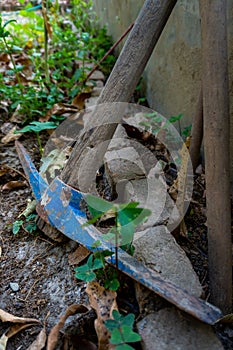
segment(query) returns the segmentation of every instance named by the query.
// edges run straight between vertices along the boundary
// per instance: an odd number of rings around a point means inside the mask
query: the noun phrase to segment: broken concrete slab
[[[142,162],[136,150],[132,147],[124,147],[124,148],[110,151],[106,152],[105,157],[105,168],[115,185],[122,180],[130,180],[138,178],[141,178],[145,176],[145,170]]]
[[[135,140],[129,138],[123,126],[119,124],[114,135],[114,136],[109,144],[108,149],[104,157],[105,168],[106,174],[108,181],[111,185],[114,188],[118,187],[118,193],[119,189],[119,185],[124,193],[124,189],[122,186],[122,181],[124,181],[124,185],[130,181],[138,179],[146,178],[151,169],[155,167],[157,160],[153,154],[145,147],[141,144]]]
[[[94,87],[92,91],[92,97],[99,97],[103,89],[102,87]]]
[[[137,324],[138,331],[142,338],[142,350],[150,350],[154,349],[163,350],[171,349],[176,350],[224,350],[223,346],[214,333],[211,327],[173,308],[166,308],[154,313],[148,315],[139,322]]]
[[[197,276],[192,267],[190,261],[183,250],[176,242],[174,238],[170,233],[165,226],[161,225],[162,226],[152,227],[143,231],[135,233],[134,243],[135,251],[134,256],[148,266],[159,273],[173,283],[181,288],[186,290],[191,294],[197,297],[200,297],[202,293],[202,288]]]
[[[85,107],[88,108],[92,107],[96,105],[97,105],[97,104],[99,97],[97,96],[93,97],[95,96],[91,96],[91,97],[85,100]]]
[[[151,210],[151,214],[147,221],[140,225],[136,230],[141,230],[157,225],[165,224],[170,218],[174,210],[174,203],[167,192],[167,186],[162,176],[157,176],[159,177],[146,178],[128,181],[125,185],[124,192],[124,202],[128,202],[132,201],[139,202],[141,208],[146,208]]]

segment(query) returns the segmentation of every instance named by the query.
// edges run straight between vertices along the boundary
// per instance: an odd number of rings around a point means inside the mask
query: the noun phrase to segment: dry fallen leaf
[[[46,115],[39,118],[39,121],[42,122],[48,121],[52,115],[62,115],[66,113],[77,113],[79,109],[76,106],[60,102],[55,104],[54,104],[52,108],[46,113]]]
[[[45,26],[48,34],[50,38],[51,40],[52,38],[52,27],[49,21],[49,20],[47,12],[46,4],[45,0],[42,0],[42,13],[44,21]]]
[[[0,61],[6,63],[10,62],[10,56],[6,53],[1,53],[0,56]]]
[[[21,323],[40,323],[40,321],[36,319],[30,318],[24,318],[15,316],[1,309],[0,310],[0,320],[3,322]]]
[[[8,173],[9,171],[6,167],[5,168],[3,164],[0,168],[0,177]]]
[[[91,94],[93,87],[89,86],[87,86],[84,91],[83,91],[76,95],[77,96],[73,99],[72,104],[73,105],[77,107],[81,110],[85,108],[85,100],[91,97]]]
[[[78,304],[74,304],[70,306],[69,306],[64,316],[61,316],[61,317],[57,325],[54,326],[50,332],[48,338],[47,350],[54,350],[58,341],[59,333],[60,331],[63,327],[67,318],[78,313],[85,313],[89,310],[88,309],[86,306]]]
[[[76,350],[77,348],[77,343],[78,345],[78,350],[97,350],[97,346],[95,344],[88,340],[76,335],[66,334],[65,333],[65,337],[63,345],[63,350]]]
[[[7,343],[8,341],[8,337],[4,334],[3,334],[0,339],[0,350],[5,350],[6,348]]]
[[[215,324],[222,323],[232,324],[233,322],[233,313],[225,315],[224,316],[216,321]]]
[[[97,318],[95,321],[95,328],[98,338],[98,350],[108,350],[115,349],[115,346],[109,343],[110,335],[105,326],[104,321],[112,317],[112,310],[118,310],[116,300],[117,293],[112,291],[107,291],[104,287],[100,286],[97,282],[91,282],[87,284],[86,291],[89,297],[90,304],[95,310],[97,314]]]
[[[8,134],[4,136],[1,140],[1,141],[3,144],[7,144],[8,143],[19,139],[22,135],[23,134],[14,134],[14,133],[16,130],[16,126],[14,126],[8,133]]]
[[[44,347],[46,343],[46,329],[44,326],[43,328],[38,335],[35,341],[29,346],[27,350],[42,350]]]
[[[7,190],[12,190],[17,188],[21,188],[27,186],[27,181],[11,181],[7,182],[4,186],[3,184],[2,191]]]
[[[26,324],[21,323],[17,323],[17,324],[12,325],[7,332],[6,335],[8,338],[8,339],[12,337],[23,330],[27,328],[35,325],[35,323],[24,323]]]
[[[0,310],[0,318],[2,322],[9,322],[16,323],[10,327],[8,331],[4,334],[2,336],[0,339],[0,350],[5,350],[6,348],[7,343],[8,339],[24,329],[32,326],[36,324],[40,323],[40,321],[36,319],[28,318],[23,318],[15,316],[1,309]]]
[[[68,260],[70,265],[76,265],[80,264],[83,260],[87,258],[90,253],[90,251],[86,248],[82,246],[79,246],[74,252],[68,255]]]
[[[13,325],[12,325],[5,334],[4,333],[0,339],[0,350],[5,350],[8,340],[9,339],[21,331],[27,328],[35,325],[35,323],[26,323],[24,324],[20,323],[19,325],[18,323]],[[38,348],[34,349],[37,350],[41,350]],[[32,348],[31,350],[33,350]]]

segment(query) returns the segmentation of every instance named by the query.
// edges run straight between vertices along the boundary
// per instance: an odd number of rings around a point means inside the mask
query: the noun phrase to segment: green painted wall
[[[147,66],[144,74],[147,98],[150,106],[164,115],[167,116],[183,113],[185,117],[182,121],[182,128],[190,124],[195,110],[200,88],[201,70],[201,55],[200,22],[198,0],[178,0],[177,4],[155,49]],[[109,33],[115,41],[136,18],[144,1],[142,0],[94,0],[94,6],[100,21],[100,25],[106,25]],[[231,147],[233,156],[233,0],[228,0],[228,12],[229,16],[228,20],[229,42],[229,81],[230,97],[231,117],[232,125],[231,130],[232,142]]]

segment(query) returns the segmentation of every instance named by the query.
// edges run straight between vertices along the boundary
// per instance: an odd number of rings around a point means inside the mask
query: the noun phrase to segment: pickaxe
[[[93,251],[92,245],[97,240],[101,240],[101,249],[111,249],[110,244],[102,239],[102,235],[93,225],[82,227],[87,220],[86,215],[80,208],[80,202],[83,197],[82,193],[67,185],[57,177],[48,185],[38,172],[25,149],[20,142],[16,141],[16,149],[25,173],[28,178],[39,207],[39,213],[46,222],[55,227],[66,236],[86,247],[88,250]],[[118,268],[124,273],[145,286],[163,298],[175,305],[180,309],[192,315],[202,321],[208,324],[213,324],[222,317],[221,311],[211,304],[203,300],[190,295],[187,291],[183,290],[161,276],[160,274],[149,268],[119,248],[118,251]],[[114,256],[106,258],[107,263],[115,264]]]

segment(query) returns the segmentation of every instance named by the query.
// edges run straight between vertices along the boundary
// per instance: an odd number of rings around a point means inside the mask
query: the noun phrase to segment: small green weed
[[[57,128],[58,124],[58,122],[42,122],[35,121],[31,122],[26,126],[23,128],[14,132],[17,134],[18,133],[34,132],[36,134],[39,146],[40,153],[42,156],[43,151],[43,147],[42,146],[40,137],[39,133],[44,130],[53,129]]]
[[[151,213],[149,209],[138,208],[138,202],[132,202],[125,204],[114,204],[98,197],[87,195],[85,199],[87,203],[89,211],[93,217],[84,225],[89,225],[95,223],[104,215],[110,214],[114,219],[114,225],[107,234],[103,235],[104,240],[109,241],[115,248],[115,255],[116,267],[118,267],[118,246],[130,253],[133,254],[134,249],[132,244],[136,226],[146,220]],[[120,285],[115,272],[110,268],[106,268],[105,257],[110,256],[114,253],[108,250],[101,250],[101,241],[94,242],[93,248],[99,249],[90,256],[86,264],[76,268],[75,270],[77,278],[88,282],[98,279],[102,280],[106,289],[117,290]]]
[[[17,220],[13,223],[12,230],[13,234],[17,234],[21,228],[22,226],[24,229],[24,230],[30,233],[32,233],[36,231],[37,230],[37,226],[35,220],[35,219],[37,215],[35,214],[31,214],[24,219],[26,220]]]
[[[43,16],[32,10],[32,4],[27,4],[19,13],[15,19],[4,23],[0,22],[0,49],[4,52],[9,54],[12,61],[11,67],[7,71],[0,74],[0,97],[8,101],[10,114],[14,112],[17,107],[17,113],[23,116],[23,122],[35,120],[44,115],[56,103],[60,102],[71,103],[74,97],[82,90],[87,75],[91,68],[91,64],[95,64],[106,52],[111,46],[111,40],[104,29],[96,29],[96,16],[93,10],[91,1],[71,0],[72,8],[63,15],[59,14],[59,7],[56,2],[46,1],[46,10],[48,23],[52,28],[52,38],[48,41],[45,31],[45,22]],[[115,60],[114,56],[110,55],[100,67],[109,72]],[[20,64],[14,62],[15,55],[23,53],[27,58],[27,62]],[[5,30],[9,24],[10,32]],[[25,81],[24,71],[27,73],[25,78],[29,81]],[[27,20],[21,21],[20,16]],[[31,75],[28,80],[29,70]],[[15,84],[15,76],[17,81]]]
[[[132,343],[137,342],[141,340],[141,336],[137,333],[133,331],[133,327],[135,319],[135,317],[133,314],[129,314],[125,316],[121,315],[118,311],[114,310],[113,310],[112,314],[113,318],[105,321],[105,325],[111,335],[110,342],[111,344],[116,345],[116,350],[131,350],[135,349],[126,343]]]
[[[165,118],[160,115],[156,112],[151,112],[153,113],[147,113],[143,115],[147,118],[147,121],[141,122],[141,125],[145,127],[145,130],[150,131],[153,135],[157,136],[159,132],[163,129],[163,130],[167,130],[169,135],[169,127],[170,123],[174,123],[178,122],[179,124],[179,129],[181,130],[180,124],[180,120],[183,118],[183,114],[179,114],[175,116],[173,116],[169,117],[165,122]],[[189,135],[190,136],[192,126],[191,124],[185,128],[180,132],[181,136],[184,136],[186,139]]]

